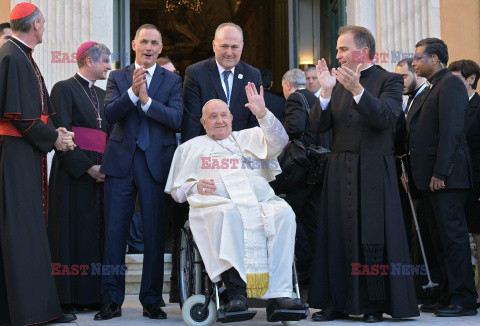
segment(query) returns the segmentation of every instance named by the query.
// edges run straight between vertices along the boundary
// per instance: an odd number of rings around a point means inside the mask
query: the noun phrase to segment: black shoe
[[[106,320],[111,319],[115,317],[119,317],[123,314],[122,313],[121,307],[117,304],[113,302],[108,302],[110,303],[105,304],[99,312],[94,316],[94,320]]]
[[[75,314],[70,314],[64,313],[59,317],[53,320],[49,321],[49,323],[68,323],[77,319],[77,318]]]
[[[245,300],[241,299],[234,299],[229,301],[225,307],[225,312],[234,312],[247,311],[248,309],[247,301],[245,297]]]
[[[269,302],[269,309],[274,310],[282,309],[283,310],[305,310],[306,308],[305,304],[299,299],[297,298],[293,299],[288,297],[281,297],[283,298],[278,298],[270,299]]]
[[[429,304],[425,304],[421,305],[420,310],[421,311],[427,313],[435,313],[438,309],[442,309],[446,307],[446,306],[440,303],[436,302],[437,303]]]
[[[435,316],[442,317],[451,317],[470,316],[477,315],[477,308],[475,307],[468,308],[457,304],[450,304],[450,305],[438,310],[435,312]]]
[[[332,311],[329,309],[325,309],[312,314],[312,317],[311,317],[313,321],[330,321],[338,319],[348,319],[350,315],[334,311]]]
[[[363,318],[363,322],[370,323],[382,322],[383,320],[383,314],[381,313],[367,313],[369,314],[364,314]]]
[[[143,316],[148,317],[151,319],[165,319],[167,318],[167,314],[161,309],[161,304],[159,303],[155,303],[153,304],[149,304],[144,306],[143,311]]]

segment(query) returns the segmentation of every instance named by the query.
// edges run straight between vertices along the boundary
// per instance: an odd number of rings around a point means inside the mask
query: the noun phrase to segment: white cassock
[[[247,285],[247,293],[249,297],[274,298],[292,296],[292,269],[294,252],[296,225],[294,212],[284,200],[276,196],[269,184],[281,171],[276,158],[288,142],[288,136],[281,124],[269,110],[266,114],[259,122],[260,127],[234,132],[226,139],[217,141],[205,135],[192,139],[178,147],[174,156],[165,190],[179,203],[188,200],[190,207],[189,219],[192,232],[201,255],[207,272],[212,281],[216,282],[220,280],[221,273],[233,267],[237,270]],[[199,195],[196,183],[201,179],[214,180],[217,190],[211,195]]]

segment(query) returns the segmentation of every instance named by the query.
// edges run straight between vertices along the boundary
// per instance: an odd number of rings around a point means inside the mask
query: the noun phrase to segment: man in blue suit
[[[244,106],[248,102],[245,92],[245,87],[248,82],[253,82],[258,89],[262,84],[260,70],[240,61],[243,48],[243,32],[240,26],[233,23],[223,23],[217,27],[213,44],[213,49],[215,56],[187,67],[186,71],[183,91],[185,112],[182,127],[182,142],[205,133],[200,122],[202,114],[201,109],[208,100],[215,99],[220,99],[229,105],[230,112],[235,117],[232,124],[233,131],[250,128],[258,125],[255,116]]]
[[[162,298],[165,238],[168,225],[166,210],[169,205],[167,195],[163,192],[176,145],[175,130],[181,126],[182,110],[181,78],[156,64],[156,60],[162,49],[162,40],[160,31],[155,25],[146,24],[139,27],[131,46],[135,52],[135,64],[112,72],[108,79],[105,103],[105,117],[113,127],[105,151],[101,171],[106,175],[105,184],[105,209],[106,235],[104,269],[108,269],[102,279],[102,296],[104,304],[100,312],[95,315],[95,320],[104,320],[120,316],[125,292],[125,254],[128,231],[135,206],[135,200],[138,192],[142,214],[144,241],[144,252],[143,271],[140,294],[140,301],[144,307],[142,315],[156,319],[166,319],[166,313],[160,308],[164,304]]]

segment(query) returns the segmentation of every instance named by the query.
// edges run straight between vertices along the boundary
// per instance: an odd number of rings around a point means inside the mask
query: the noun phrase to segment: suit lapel
[[[407,126],[407,130],[409,130],[410,122],[412,118],[420,109],[432,90],[435,85],[436,84],[431,84],[428,88],[428,90],[421,92],[425,94],[419,94],[419,96],[422,96],[420,100],[416,101],[414,100],[409,111],[407,115],[407,120],[406,124]]]
[[[242,79],[238,79],[239,74],[244,74],[244,71],[242,62],[240,61],[235,68],[235,72],[232,85],[232,90],[230,100],[230,107],[232,107],[232,105],[236,100],[239,94],[242,90],[242,88],[245,93],[244,87],[244,83],[243,76]]]
[[[162,82],[165,76],[163,69],[163,68],[156,64],[156,66],[154,74],[150,83],[150,85],[147,92],[149,96],[149,97],[153,98]]]
[[[225,102],[227,102],[227,100],[225,92],[221,84],[220,76],[219,75],[218,68],[216,64],[215,58],[212,58],[210,62],[209,69],[209,76],[213,86],[214,86],[215,92],[216,90],[217,97]]]
[[[128,87],[130,87],[132,85],[133,79],[133,73],[135,69],[135,65],[133,64],[129,66],[128,66],[125,71],[125,75],[127,82]]]

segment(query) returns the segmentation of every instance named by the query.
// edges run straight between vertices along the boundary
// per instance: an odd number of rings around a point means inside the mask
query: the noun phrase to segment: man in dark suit
[[[266,68],[260,68],[262,83],[264,90],[264,98],[266,106],[275,116],[281,123],[283,120],[285,108],[285,103],[286,103],[285,99],[273,93],[270,89],[273,84],[273,76],[272,71]]]
[[[139,27],[131,46],[135,52],[135,64],[112,72],[108,79],[105,103],[105,117],[113,127],[105,151],[101,171],[106,175],[105,184],[105,207],[106,235],[104,264],[109,265],[111,272],[102,277],[102,298],[105,305],[95,317],[96,321],[120,316],[125,290],[125,254],[128,231],[135,206],[135,200],[138,193],[141,208],[144,240],[144,253],[142,283],[140,293],[140,301],[144,307],[143,315],[155,319],[165,319],[167,314],[159,307],[164,304],[162,299],[164,252],[165,240],[168,221],[166,211],[169,205],[168,197],[164,192],[165,184],[176,145],[175,130],[181,126],[182,109],[181,78],[156,64],[156,60],[162,49],[162,40],[160,32],[156,26],[148,24]]]
[[[285,192],[286,200],[291,206],[296,215],[297,229],[295,247],[295,254],[299,279],[299,283],[301,287],[307,289],[309,284],[311,273],[316,234],[317,222],[320,205],[320,197],[324,181],[315,183],[313,180],[303,180],[293,185]],[[302,70],[298,69],[293,69],[286,72],[282,78],[282,87],[284,96],[286,100],[285,113],[283,124],[290,140],[300,140],[307,147],[311,145],[317,146],[321,146],[328,149],[331,147],[331,130],[324,133],[316,133],[312,130],[309,117],[310,108],[314,106],[318,99],[315,95],[306,89],[306,77]]]
[[[200,119],[202,114],[201,109],[208,100],[215,99],[220,99],[227,103],[234,118],[232,128],[235,131],[257,126],[256,117],[244,106],[248,102],[245,91],[245,87],[248,82],[254,82],[257,88],[261,85],[261,75],[258,69],[240,61],[243,47],[243,31],[238,25],[231,23],[223,23],[217,27],[213,44],[213,49],[215,56],[187,67],[185,74],[184,88],[183,89],[185,110],[182,127],[182,142],[205,133],[200,123]]]
[[[429,85],[420,102],[415,103],[410,109],[407,118],[407,150],[410,154],[411,174],[410,179],[422,193],[426,204],[428,227],[434,245],[437,261],[445,263],[442,267],[444,284],[440,287],[441,295],[438,303],[427,307],[422,307],[423,312],[427,308],[437,316],[448,317],[477,315],[476,302],[477,297],[470,257],[469,237],[465,216],[465,206],[468,189],[472,186],[470,156],[466,139],[465,122],[465,112],[468,106],[468,97],[464,84],[445,67],[448,61],[448,48],[442,40],[435,38],[428,38],[417,42],[413,64],[416,74],[427,79]]]

